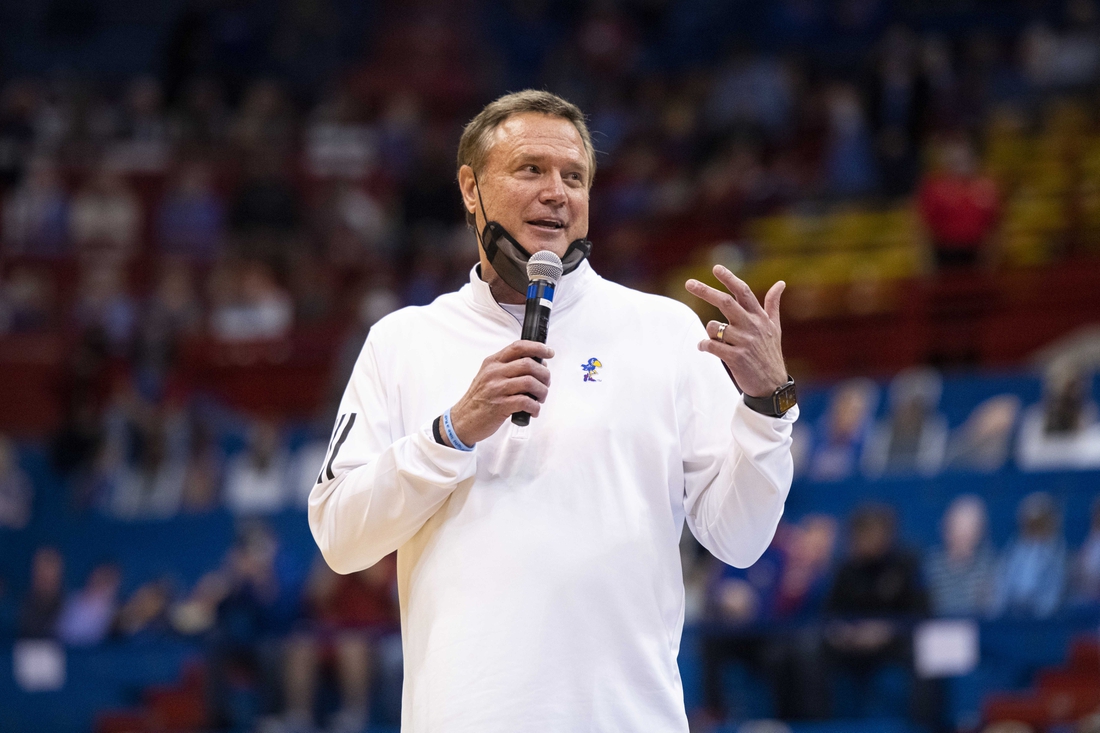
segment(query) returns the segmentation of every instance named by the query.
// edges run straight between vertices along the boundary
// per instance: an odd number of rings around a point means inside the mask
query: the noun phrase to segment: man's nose
[[[564,182],[560,172],[553,171],[546,177],[545,184],[540,193],[540,201],[547,204],[554,204],[561,205],[565,203],[566,195]]]

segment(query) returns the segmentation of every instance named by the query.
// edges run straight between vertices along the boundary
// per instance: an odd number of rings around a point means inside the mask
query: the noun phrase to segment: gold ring
[[[715,340],[722,341],[724,342],[724,334],[725,330],[729,324],[727,323],[720,323],[716,333]]]

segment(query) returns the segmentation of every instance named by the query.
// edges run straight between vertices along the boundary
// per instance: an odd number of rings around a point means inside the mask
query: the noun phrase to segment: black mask
[[[526,270],[526,264],[532,255],[498,222],[489,220],[481,200],[480,192],[475,173],[475,184],[478,194],[478,198],[486,224],[479,236],[480,243],[492,268],[514,291],[521,293],[525,293],[530,282]],[[581,238],[571,243],[562,259],[563,267],[563,275],[567,275],[576,269],[590,254],[592,244],[589,240]]]

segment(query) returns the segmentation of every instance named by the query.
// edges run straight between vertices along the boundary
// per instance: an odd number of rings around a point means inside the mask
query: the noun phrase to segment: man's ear
[[[459,169],[458,176],[458,181],[463,200],[465,210],[467,215],[466,218],[468,222],[476,222],[476,215],[478,203],[478,195],[476,183],[473,170],[470,165],[464,165]]]

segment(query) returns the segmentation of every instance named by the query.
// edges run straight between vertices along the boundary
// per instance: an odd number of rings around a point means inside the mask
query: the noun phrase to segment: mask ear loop
[[[486,228],[489,222],[480,191],[477,175],[471,166],[475,182],[475,189],[477,192],[478,203],[481,209]],[[481,231],[477,229],[475,221],[475,233],[482,248],[484,250],[485,246]]]

